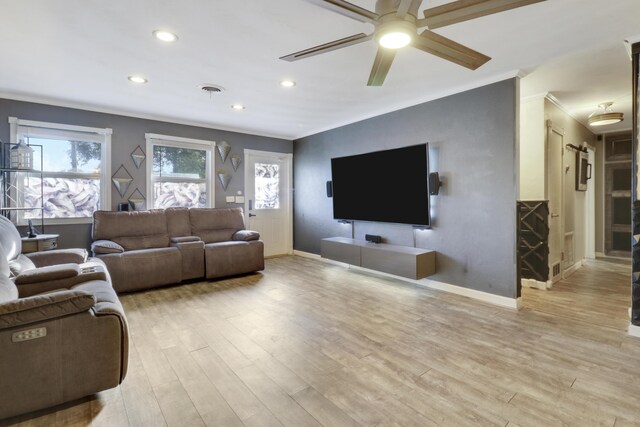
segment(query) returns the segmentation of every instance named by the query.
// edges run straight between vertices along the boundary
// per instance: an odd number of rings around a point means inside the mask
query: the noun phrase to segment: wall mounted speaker
[[[333,197],[333,190],[332,181],[327,181],[326,184],[326,193],[329,198]]]
[[[429,174],[428,180],[428,184],[429,194],[432,195],[437,195],[439,194],[439,190],[442,184],[439,177],[439,173],[437,172],[433,172]]]
[[[374,235],[366,234],[365,236],[365,240],[369,242],[375,243],[377,244],[382,242],[382,237],[379,235]]]

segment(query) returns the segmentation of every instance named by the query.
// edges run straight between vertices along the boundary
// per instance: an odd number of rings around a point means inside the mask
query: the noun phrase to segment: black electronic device
[[[27,237],[30,238],[35,238],[38,234],[32,222],[33,221],[29,219],[28,222],[28,232]]]
[[[365,240],[372,243],[376,243],[377,244],[382,243],[382,237],[379,235],[374,235],[366,234],[365,236]]]
[[[418,145],[331,159],[334,220],[356,220],[408,224],[428,227],[430,223],[428,184],[428,144]]]
[[[333,192],[332,181],[327,181],[326,184],[326,193],[328,198],[334,197],[333,196]]]
[[[429,174],[429,179],[428,183],[429,193],[431,195],[437,195],[439,194],[439,190],[442,184],[440,180],[439,173],[437,172],[433,172]]]

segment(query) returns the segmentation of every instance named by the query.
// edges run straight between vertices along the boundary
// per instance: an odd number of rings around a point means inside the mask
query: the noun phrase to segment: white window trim
[[[70,177],[99,176],[101,183],[100,210],[111,210],[111,138],[113,133],[111,128],[98,128],[64,124],[20,119],[13,117],[9,117],[8,121],[10,125],[10,143],[14,144],[18,144],[18,131],[20,126],[55,130],[79,132],[101,135],[104,137],[104,142],[100,142],[101,146],[102,165],[100,174],[78,174],[56,173],[57,176],[64,177]],[[84,224],[92,222],[92,217],[86,218],[66,218],[44,219],[44,225]],[[24,225],[27,223],[22,214],[18,214],[18,225]],[[46,175],[52,175],[52,173]]]
[[[149,133],[145,133],[147,158],[146,165],[147,207],[147,209],[154,209],[154,201],[153,153],[153,146],[156,145],[185,148],[201,146],[207,149],[207,153],[206,170],[207,178],[205,178],[207,197],[207,207],[215,207],[215,152],[216,142],[214,141],[196,139],[180,137]],[[186,182],[191,180],[181,178],[179,182]],[[165,178],[161,181],[171,181],[171,178]],[[203,182],[200,179],[196,180],[194,178],[193,182]]]

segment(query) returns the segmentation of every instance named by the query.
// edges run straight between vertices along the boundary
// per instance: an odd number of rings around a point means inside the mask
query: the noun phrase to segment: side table
[[[56,249],[58,245],[57,240],[59,236],[58,234],[40,234],[33,238],[25,237],[22,238],[22,253],[29,253],[42,251],[46,251]]]

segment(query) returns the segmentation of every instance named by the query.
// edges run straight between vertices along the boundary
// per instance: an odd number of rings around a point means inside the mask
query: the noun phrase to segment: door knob
[[[558,214],[553,214],[552,212],[551,217],[553,218],[561,216]]]
[[[251,217],[256,217],[256,215],[251,213],[250,212],[248,216]]]

